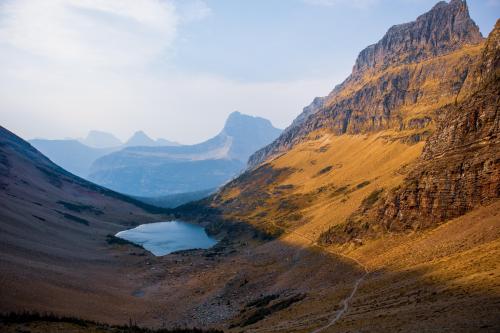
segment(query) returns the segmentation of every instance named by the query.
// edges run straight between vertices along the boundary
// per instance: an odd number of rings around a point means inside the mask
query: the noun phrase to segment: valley
[[[195,146],[133,146],[96,159],[90,179],[111,189],[99,186],[65,171],[11,131],[0,127],[0,312],[47,312],[115,325],[131,323],[150,328],[198,328],[238,332],[326,333],[341,332],[496,332],[500,331],[500,200],[500,20],[485,39],[471,18],[465,0],[441,1],[413,22],[391,27],[381,40],[360,52],[350,76],[327,96],[317,98],[282,132],[265,119],[232,113],[219,135]],[[157,231],[150,238],[159,242],[148,248],[140,230],[155,229],[158,221],[182,221],[182,226],[212,241],[201,249],[194,245],[161,253],[163,237],[173,242],[174,231]],[[39,320],[32,332],[50,332],[57,324],[69,330],[71,323]],[[21,326],[0,321],[0,329],[14,330]],[[170,197],[165,189],[193,200]],[[112,190],[137,196],[133,198]],[[201,169],[199,163],[211,164]]]

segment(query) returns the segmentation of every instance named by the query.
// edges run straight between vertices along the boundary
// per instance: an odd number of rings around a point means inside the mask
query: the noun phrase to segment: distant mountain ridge
[[[42,153],[51,159],[52,161],[66,170],[85,179],[88,176],[92,163],[97,159],[119,149],[120,148],[95,148],[86,145],[77,140],[53,140],[36,139],[28,141]]]
[[[124,145],[128,147],[141,146],[179,146],[180,144],[176,142],[171,141],[164,139],[160,139],[154,140],[147,135],[144,131],[137,131],[126,141]]]
[[[121,146],[123,143],[117,138],[113,134],[101,131],[91,130],[84,139],[78,140],[85,145],[94,148],[108,148]]]
[[[27,142],[8,130],[0,126],[0,257],[2,282],[0,286],[1,301],[0,311],[4,313],[18,309],[44,309],[48,312],[69,311],[77,312],[86,307],[88,299],[97,296],[99,292],[89,292],[88,281],[92,281],[92,288],[98,285],[106,285],[109,280],[102,281],[102,272],[109,269],[112,277],[120,274],[112,268],[119,260],[106,241],[109,236],[135,225],[162,219],[163,210],[101,187],[76,176],[56,165]],[[92,308],[102,307],[99,312],[106,311],[106,306],[102,306],[102,298],[95,298]],[[122,304],[130,301],[126,296]],[[102,265],[106,261],[111,265]]]
[[[204,142],[194,145],[161,147],[147,146],[129,147],[102,157],[95,161],[91,167],[90,179],[97,183],[115,190],[137,196],[147,196],[164,195],[183,192],[193,192],[217,187],[233,177],[243,170],[249,156],[259,148],[273,141],[282,132],[264,118],[245,115],[238,112],[232,112],[229,116],[222,131],[214,137]]]
[[[153,140],[142,131],[138,131],[133,134],[126,143],[122,142],[112,134],[105,132],[92,130],[88,134],[86,138],[78,140],[74,139],[53,140],[43,139],[37,139],[29,140],[29,142],[55,163],[74,174],[86,179],[89,175],[91,165],[99,158],[113,152],[127,147],[138,146],[180,146],[178,143],[164,139]]]
[[[80,142],[85,145],[94,148],[111,148],[137,146],[176,146],[180,145],[179,143],[165,139],[161,138],[155,140],[149,137],[145,132],[141,130],[137,131],[124,143],[111,133],[100,131],[95,130],[91,130],[84,139],[79,139]]]

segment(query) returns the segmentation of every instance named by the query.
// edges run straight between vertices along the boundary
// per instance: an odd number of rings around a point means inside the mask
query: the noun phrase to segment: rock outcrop
[[[459,103],[446,107],[441,114],[436,132],[427,141],[419,164],[408,178],[402,188],[396,191],[378,211],[379,219],[387,228],[395,230],[425,227],[461,215],[481,204],[486,204],[500,196],[500,62],[500,20],[487,41],[481,58],[477,66],[467,78],[467,88],[475,90],[461,92],[464,96]]]
[[[466,46],[479,44],[483,39],[477,26],[470,17],[465,1],[454,0],[449,3],[441,2],[427,13],[418,17],[416,21],[392,27],[379,42],[368,47],[360,53],[350,76],[326,97],[315,99],[294,122],[279,138],[250,157],[248,166],[253,167],[271,158],[285,152],[298,143],[306,139],[309,134],[320,129],[327,129],[337,134],[359,134],[387,129],[406,130],[411,129],[416,123],[432,125],[426,118],[431,117],[429,113],[454,99],[460,91],[468,72],[470,65],[476,61],[477,52],[471,50],[463,52]],[[423,130],[418,133],[411,133],[408,142],[414,142],[427,137],[430,132]],[[409,108],[425,108],[416,119],[407,112]]]
[[[434,226],[446,220],[460,216],[480,205],[488,204],[500,197],[500,57],[500,20],[485,43],[479,61],[471,68],[456,102],[445,106],[438,112],[436,130],[427,140],[420,158],[401,186],[393,190],[370,211],[357,211],[343,224],[334,226],[319,238],[324,243],[341,243],[386,231],[418,230]]]
[[[366,48],[360,53],[353,70],[353,75],[371,69],[383,69],[394,65],[410,63],[449,53],[462,47],[467,44],[477,44],[483,40],[478,27],[470,18],[465,0],[453,0],[448,4],[443,1],[436,4],[432,10],[420,16],[414,22],[393,26],[379,42]]]

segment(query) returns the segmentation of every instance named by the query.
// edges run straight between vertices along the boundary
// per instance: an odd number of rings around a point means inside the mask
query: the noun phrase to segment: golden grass
[[[326,195],[319,194],[315,195],[312,203],[300,211],[308,222],[297,230],[310,238],[316,238],[329,227],[335,224],[341,223],[360,206],[362,201],[374,190],[383,188],[388,190],[398,185],[402,182],[405,172],[404,166],[412,163],[421,153],[423,144],[409,145],[403,144],[397,141],[392,142],[382,139],[391,132],[381,132],[373,135],[342,136],[324,135],[321,139],[300,144],[284,155],[272,161],[273,167],[278,169],[287,167],[297,170],[282,182],[293,185],[295,190],[290,194],[301,194],[316,193],[321,189],[327,187]],[[324,169],[332,167],[328,172],[320,173]]]

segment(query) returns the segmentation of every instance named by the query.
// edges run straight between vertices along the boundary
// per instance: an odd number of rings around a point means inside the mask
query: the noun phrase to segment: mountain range
[[[99,158],[92,167],[94,176],[125,193],[135,188],[160,194],[163,187],[183,192],[209,185],[209,181],[227,179],[230,170],[244,170],[206,197],[171,209],[160,209],[81,179],[58,167],[25,141],[5,129],[0,128],[0,254],[2,273],[0,312],[28,309],[114,323],[139,321],[140,325],[159,327],[199,326],[233,332],[498,332],[500,233],[500,19],[486,39],[482,36],[464,0],[441,1],[414,21],[390,28],[381,40],[360,52],[350,76],[326,97],[316,97],[283,133],[266,120],[233,113],[222,130],[216,137],[197,145],[170,147],[129,147]],[[199,224],[220,241],[213,249],[184,251],[160,257],[112,237],[113,232],[141,223],[174,219]],[[38,327],[84,330],[95,323],[62,319],[58,322],[37,321]],[[183,171],[192,171],[190,178]]]
[[[496,311],[499,276],[496,261],[500,254],[500,221],[498,217],[500,190],[500,118],[499,114],[500,68],[500,20],[486,41],[471,18],[465,1],[453,0],[448,3],[442,1],[412,22],[392,27],[380,41],[360,52],[350,76],[327,96],[316,98],[290,126],[272,143],[251,156],[248,170],[207,199],[179,207],[176,214],[197,221],[240,221],[288,244],[301,248],[323,249],[325,255],[340,256],[358,267],[343,297],[337,298],[328,306],[328,295],[336,292],[321,289],[307,291],[309,301],[295,306],[294,311],[300,318],[289,313],[285,331],[300,332],[301,324],[313,328],[313,332],[331,332],[446,331],[463,332],[484,330],[490,332],[500,329]],[[268,316],[248,327],[256,331],[279,326],[284,320]],[[232,325],[244,325],[258,311],[236,315]],[[315,315],[315,308],[338,309],[343,304],[344,310],[333,311],[331,316]],[[261,287],[260,292],[271,296],[275,286]]]
[[[238,112],[233,112],[229,116],[223,129],[218,135],[204,142],[193,145],[183,145],[163,139],[153,140],[142,131],[136,131],[124,144],[111,134],[92,130],[84,140],[56,140],[34,139],[30,143],[57,164],[76,175],[117,191],[143,198],[185,193],[181,198],[192,198],[190,192],[206,193],[226,182],[243,170],[250,155],[258,149],[272,142],[281,132],[266,119],[244,115]],[[185,202],[185,199],[179,201],[173,198],[173,202]]]
[[[84,139],[63,139],[59,140],[39,139],[34,139],[29,141],[32,145],[57,164],[70,172],[83,178],[87,178],[89,174],[92,163],[99,158],[106,155],[124,148],[132,146],[176,146],[180,144],[164,139],[153,140],[142,131],[137,131],[124,143],[110,133],[92,130]]]
[[[258,149],[273,141],[282,132],[265,119],[245,115],[238,112],[233,112],[229,116],[221,132],[214,137],[199,144],[178,146],[160,147],[143,146],[126,148],[99,158],[91,166],[88,179],[104,186],[122,193],[138,196],[149,197],[188,192],[194,192],[216,188],[232,178],[245,169],[246,163],[250,155]]]
[[[137,131],[128,139],[124,145],[125,147],[146,146],[179,146],[180,144],[179,143],[160,138],[161,139],[154,140],[149,137],[145,132],[141,131]]]
[[[89,132],[85,138],[78,140],[83,144],[89,147],[96,148],[109,148],[118,147],[124,144],[111,133],[101,131],[93,130]]]

